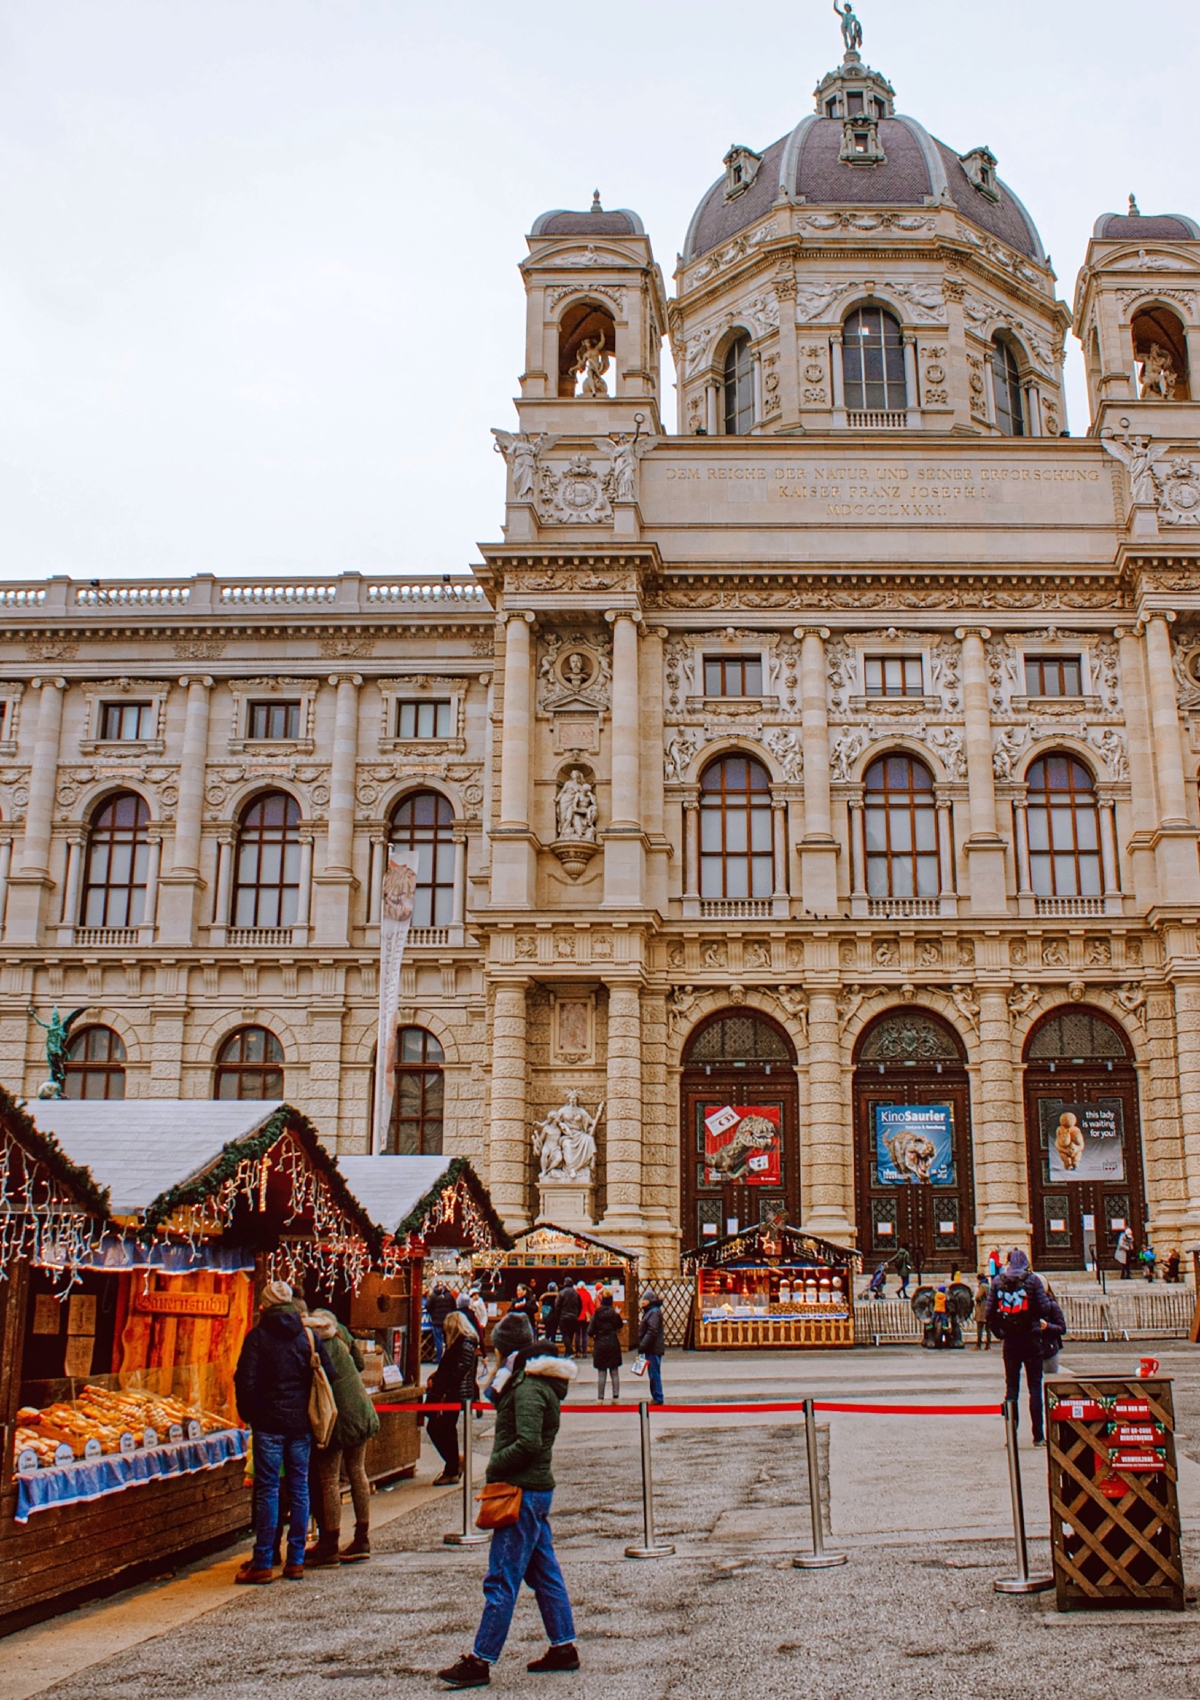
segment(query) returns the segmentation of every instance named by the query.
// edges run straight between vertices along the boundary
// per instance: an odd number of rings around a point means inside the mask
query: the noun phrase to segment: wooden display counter
[[[683,1267],[696,1273],[696,1292],[690,1342],[697,1349],[814,1349],[854,1345],[853,1278],[857,1261],[855,1253],[776,1221],[745,1230],[683,1255]]]

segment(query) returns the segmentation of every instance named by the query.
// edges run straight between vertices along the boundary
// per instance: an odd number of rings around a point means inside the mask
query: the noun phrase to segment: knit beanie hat
[[[527,1315],[521,1311],[509,1311],[497,1322],[493,1330],[492,1343],[495,1350],[503,1358],[515,1351],[529,1351],[536,1345],[536,1339],[532,1325]]]
[[[279,1309],[291,1303],[293,1299],[293,1289],[288,1283],[280,1280],[271,1280],[264,1285],[260,1298],[260,1309],[263,1311]]]

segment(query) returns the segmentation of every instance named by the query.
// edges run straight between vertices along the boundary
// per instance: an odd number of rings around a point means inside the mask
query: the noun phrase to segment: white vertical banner
[[[379,1021],[376,1057],[374,1115],[371,1150],[378,1155],[386,1149],[393,1107],[402,960],[411,925],[419,868],[417,851],[398,851],[389,845],[384,869],[380,923]]]

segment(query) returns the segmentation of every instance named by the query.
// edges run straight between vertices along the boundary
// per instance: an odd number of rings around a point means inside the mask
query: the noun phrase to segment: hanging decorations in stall
[[[20,1262],[60,1269],[66,1278],[64,1294],[74,1282],[78,1267],[89,1259],[109,1213],[109,1191],[97,1187],[91,1176],[68,1158],[54,1137],[39,1130],[10,1095],[0,1086],[0,1280],[7,1279],[11,1267]]]

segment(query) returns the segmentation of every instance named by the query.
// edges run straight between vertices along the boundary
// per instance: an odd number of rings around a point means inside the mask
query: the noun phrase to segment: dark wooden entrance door
[[[1139,1249],[1144,1242],[1146,1214],[1136,1074],[1122,1032],[1102,1014],[1082,1008],[1054,1012],[1031,1033],[1026,1049],[1025,1104],[1028,1167],[1035,1267],[1081,1269],[1093,1254],[1110,1274],[1118,1272],[1113,1255],[1122,1230],[1128,1225]],[[1109,1111],[1108,1122],[1118,1130],[1121,1149],[1119,1177],[1101,1178],[1089,1173],[1076,1179],[1060,1158],[1051,1160],[1061,1116],[1077,1104]]]
[[[697,1032],[688,1043],[681,1086],[681,1229],[685,1250],[738,1231],[782,1210],[789,1224],[800,1223],[798,1100],[791,1043],[780,1027],[753,1012],[721,1012]],[[778,1125],[778,1180],[773,1165],[768,1162],[759,1181],[750,1162],[732,1164],[726,1176],[712,1169],[706,1157],[706,1127],[727,1122],[732,1131],[756,1111],[762,1114],[749,1125]],[[724,1111],[740,1112],[736,1123]]]
[[[854,1086],[856,1189],[859,1241],[868,1270],[906,1244],[917,1270],[948,1271],[957,1266],[967,1272],[975,1267],[973,1166],[969,1082],[955,1038],[939,1019],[921,1010],[887,1015],[868,1030],[860,1044]],[[880,1178],[876,1111],[881,1106],[947,1106],[950,1125],[950,1178],[939,1183],[891,1184]]]

